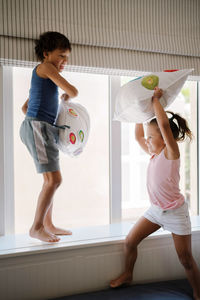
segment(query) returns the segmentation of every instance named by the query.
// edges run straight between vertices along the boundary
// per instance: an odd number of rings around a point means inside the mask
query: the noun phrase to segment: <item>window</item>
[[[149,199],[146,187],[146,173],[149,160],[149,156],[142,150],[134,139],[134,124],[128,123],[122,123],[121,127],[122,129],[122,154],[121,158],[122,162],[122,220],[136,220],[149,206]],[[182,116],[187,120],[194,137],[190,144],[188,140],[179,144],[181,155],[180,185],[181,191],[185,196],[186,200],[188,201],[191,215],[198,215],[197,184],[197,82],[191,81],[187,81],[183,87],[178,97],[167,110],[179,113]],[[122,85],[131,80],[129,77],[121,77],[121,85]]]
[[[112,122],[115,96],[120,86],[133,78],[125,77],[100,75],[72,72],[63,72],[64,76],[78,88],[79,94],[77,101],[83,104],[88,109],[91,119],[91,129],[89,141],[83,153],[78,158],[71,158],[61,153],[60,158],[63,183],[56,193],[54,201],[54,221],[57,226],[66,228],[101,225],[116,221],[136,220],[149,205],[148,195],[146,189],[146,173],[149,157],[139,148],[134,139],[134,124]],[[9,195],[9,188],[12,190],[13,180],[8,180],[12,175],[12,160],[8,156],[12,156],[12,151],[7,151],[2,174],[0,178],[2,187],[4,182],[8,182],[0,203],[2,208],[1,212],[0,229],[4,234],[4,229],[13,217],[10,210],[14,210],[15,220],[15,233],[27,233],[33,221],[38,195],[43,184],[42,176],[37,174],[31,157],[19,138],[19,128],[24,118],[21,108],[28,96],[29,92],[32,69],[29,68],[4,68],[6,75],[13,69],[13,103],[6,101],[5,120],[0,120],[4,128],[0,133],[4,135],[3,141],[8,149],[14,147],[14,204],[8,199],[13,199],[12,192]],[[177,100],[173,104],[170,109],[178,112],[187,119],[195,139],[190,143],[185,142],[180,144],[182,162],[181,167],[181,189],[190,205],[191,215],[198,215],[197,170],[197,136],[198,130],[197,113],[198,105],[197,87],[198,83],[194,81],[187,81]],[[13,105],[13,130],[10,124],[11,110]],[[9,90],[11,85],[5,84],[4,89]],[[6,151],[0,158],[3,162]],[[8,131],[11,137],[5,138]],[[14,139],[12,144],[12,130]],[[13,233],[10,229],[6,233]],[[4,129],[9,126],[9,131]],[[10,172],[6,171],[8,166]]]
[[[91,120],[91,128],[89,140],[83,152],[79,157],[71,158],[64,154],[60,153],[60,163],[63,180],[62,184],[57,191],[54,198],[54,220],[56,225],[65,228],[109,224],[109,113],[108,90],[108,76],[104,75],[99,75],[67,72],[63,72],[63,76],[78,88],[79,92],[78,98],[73,100],[79,102],[88,109]],[[28,231],[33,221],[38,195],[41,189],[43,180],[41,174],[37,174],[31,157],[19,138],[19,128],[24,118],[21,108],[22,105],[28,97],[32,69],[18,68],[13,68],[14,110],[14,156],[15,162],[14,166],[15,172],[15,233],[29,232]],[[23,81],[23,89],[21,87]]]

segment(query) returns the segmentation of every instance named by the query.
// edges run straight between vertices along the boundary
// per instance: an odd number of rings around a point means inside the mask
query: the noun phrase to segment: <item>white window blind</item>
[[[33,40],[38,37],[40,33],[47,31],[58,31],[66,35],[72,43],[72,51],[70,63],[71,67],[78,68],[78,67],[91,68],[105,72],[112,69],[115,74],[122,72],[129,74],[132,70],[145,71],[155,71],[174,68],[195,68],[193,75],[200,75],[200,0],[194,0],[71,0],[0,0],[0,58],[2,64],[23,65],[31,65],[35,62]]]

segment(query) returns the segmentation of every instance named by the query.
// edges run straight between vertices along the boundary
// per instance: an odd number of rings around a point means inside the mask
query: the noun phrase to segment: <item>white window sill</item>
[[[0,259],[8,257],[12,257],[21,256],[40,253],[53,252],[61,251],[69,249],[94,247],[102,245],[107,245],[119,243],[123,243],[124,240],[129,231],[132,227],[134,223],[128,222],[119,223],[101,226],[87,227],[77,228],[73,229],[73,234],[70,236],[62,236],[60,242],[53,244],[42,242],[38,240],[30,238],[28,234],[10,235],[0,237]],[[192,228],[192,235],[194,236],[199,235],[200,231],[200,216],[191,216]],[[147,239],[161,239],[171,235],[168,231],[166,231],[161,229],[149,236]]]

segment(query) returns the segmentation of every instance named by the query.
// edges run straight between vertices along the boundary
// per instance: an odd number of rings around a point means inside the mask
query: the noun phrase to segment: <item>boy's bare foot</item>
[[[46,242],[54,243],[59,241],[61,239],[59,238],[55,235],[49,232],[43,227],[42,227],[37,230],[36,230],[32,227],[29,232],[30,236],[33,238],[35,238],[40,240]]]
[[[115,288],[124,286],[125,285],[130,285],[132,280],[132,275],[125,273],[124,273],[117,278],[113,280],[111,280],[110,285],[111,288]]]
[[[62,229],[54,226],[55,225],[51,225],[47,226],[46,224],[45,229],[55,235],[72,235],[72,232],[69,230]]]

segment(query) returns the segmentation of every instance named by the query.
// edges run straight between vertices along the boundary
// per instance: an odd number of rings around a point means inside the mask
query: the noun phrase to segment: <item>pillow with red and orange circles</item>
[[[62,152],[67,154],[73,157],[79,155],[83,150],[87,142],[89,134],[90,128],[90,118],[88,113],[85,107],[78,103],[74,102],[71,100],[66,101],[62,99],[60,103],[57,117],[56,124],[59,128],[59,134],[58,147]]]

